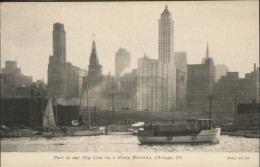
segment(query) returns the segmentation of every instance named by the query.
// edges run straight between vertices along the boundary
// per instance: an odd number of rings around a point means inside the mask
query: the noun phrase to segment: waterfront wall
[[[1,124],[9,126],[20,126],[20,125],[29,127],[33,127],[42,126],[42,118],[43,112],[48,101],[43,98],[4,98],[6,99],[1,99]]]
[[[53,110],[55,118],[58,126],[72,126],[72,120],[77,120],[81,125],[82,121],[82,116],[88,125],[88,114],[90,112],[91,125],[106,125],[110,124],[114,122],[118,122],[123,121],[128,119],[132,120],[136,122],[141,121],[145,122],[154,121],[173,121],[184,120],[190,118],[209,118],[209,113],[199,112],[163,112],[165,113],[153,112],[141,111],[123,110],[112,112],[111,109],[106,110],[92,107],[89,107],[89,111],[88,113],[86,108],[80,108],[76,105],[66,105],[66,106],[58,104],[53,106]],[[47,104],[47,100],[43,98],[6,98],[1,100],[1,124],[9,126],[14,126],[21,125],[29,127],[42,127],[42,121],[43,113]],[[212,117],[215,123],[220,124],[224,124],[230,121],[221,115],[223,114],[218,113],[213,110]],[[58,112],[56,114],[56,108]]]

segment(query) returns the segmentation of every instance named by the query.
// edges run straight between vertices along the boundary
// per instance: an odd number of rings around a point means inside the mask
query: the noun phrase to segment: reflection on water
[[[145,145],[139,143],[136,136],[128,135],[105,135],[101,136],[96,136],[74,137],[43,138],[37,137],[19,138],[15,138],[1,139],[1,151],[4,152],[259,152],[259,139],[241,137],[222,135],[219,143],[204,143],[182,144],[153,144]]]

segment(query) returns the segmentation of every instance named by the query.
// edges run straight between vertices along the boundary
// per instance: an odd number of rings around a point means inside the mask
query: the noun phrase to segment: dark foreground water
[[[103,135],[101,136],[72,137],[47,138],[31,137],[15,138],[11,138],[1,139],[1,151],[4,152],[259,152],[259,139],[255,138],[250,138],[240,137],[234,136],[222,135],[219,143],[215,144],[210,143],[198,144],[163,144],[143,145],[139,143],[136,136],[128,135]]]

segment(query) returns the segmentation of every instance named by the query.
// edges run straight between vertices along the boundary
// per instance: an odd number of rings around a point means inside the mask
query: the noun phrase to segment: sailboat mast
[[[87,85],[86,89],[87,97],[87,107],[88,117],[88,121],[89,129],[91,127],[90,118],[89,104],[89,96],[88,98],[89,95],[88,90],[88,86],[89,82],[86,82],[88,83],[85,85]],[[87,81],[89,81],[89,76],[87,80]]]

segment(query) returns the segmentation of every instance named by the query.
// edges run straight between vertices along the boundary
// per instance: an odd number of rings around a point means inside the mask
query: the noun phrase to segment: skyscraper
[[[125,49],[120,48],[116,54],[115,57],[115,76],[116,78],[120,77],[121,73],[131,65],[131,54]]]
[[[144,110],[162,112],[167,112],[174,111],[176,107],[176,69],[174,59],[174,50],[173,21],[171,15],[166,6],[160,18],[159,23],[159,47],[158,60],[151,59],[145,56],[144,58],[138,60],[137,85],[137,110]]]
[[[167,88],[167,92],[165,95],[163,91],[162,90],[163,94],[162,95],[163,99],[166,95],[166,99],[165,103],[167,104],[166,108],[163,109],[163,111],[171,111],[175,110],[176,106],[176,69],[174,59],[174,22],[171,14],[168,10],[167,4],[164,10],[161,14],[161,16],[159,22],[159,61],[163,63],[163,68],[167,68],[166,73],[162,73],[162,77],[166,76],[168,82],[164,82],[162,87],[166,87]]]
[[[62,97],[66,96],[66,39],[66,35],[64,27],[64,25],[60,23],[55,23],[53,26],[53,56],[49,56],[48,73],[48,94],[53,96]]]

